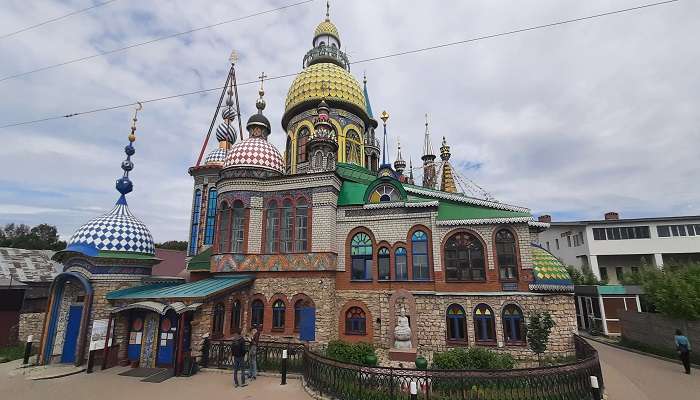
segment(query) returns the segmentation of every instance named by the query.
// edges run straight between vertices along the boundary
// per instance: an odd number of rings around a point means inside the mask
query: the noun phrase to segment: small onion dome
[[[122,194],[115,206],[109,213],[93,219],[80,227],[70,238],[66,250],[79,252],[89,256],[97,256],[100,251],[112,251],[130,253],[155,254],[154,242],[151,234],[146,225],[134,216],[129,209],[125,198]]]
[[[333,37],[340,42],[339,32],[336,26],[328,18],[320,23],[316,28],[314,34],[314,40],[320,36],[328,35]]]
[[[270,143],[265,138],[259,137],[250,137],[237,143],[228,151],[224,168],[257,168],[277,172],[281,174],[284,170],[284,163],[281,153]],[[265,117],[259,114],[255,114],[251,119],[255,117],[262,117],[267,124],[269,130],[269,123]],[[252,122],[249,120],[248,125]]]
[[[258,113],[252,115],[247,121],[246,128],[250,133],[252,128],[257,127],[262,127],[267,136],[271,131],[271,126],[269,121],[262,113]]]
[[[232,125],[224,121],[217,128],[216,137],[219,142],[226,141],[230,143],[235,143],[237,135],[236,128]]]
[[[237,114],[233,107],[227,107],[223,109],[221,113],[222,119],[227,120],[232,120],[236,118]]]
[[[223,166],[226,160],[227,149],[219,147],[210,152],[205,159],[204,165],[221,165]]]

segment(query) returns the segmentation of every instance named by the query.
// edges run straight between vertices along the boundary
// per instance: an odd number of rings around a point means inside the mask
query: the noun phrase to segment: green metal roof
[[[210,271],[210,258],[213,252],[212,247],[211,246],[204,251],[191,258],[187,265],[187,271]]]
[[[461,203],[452,202],[444,200],[440,200],[437,220],[450,220],[473,219],[505,218],[522,217],[530,217],[532,214],[525,212],[517,212],[484,207],[485,206],[478,206]]]
[[[342,163],[337,163],[336,170],[337,173],[342,179],[364,184],[368,185],[377,179],[377,175],[369,170],[363,167],[354,164]]]
[[[236,287],[243,286],[253,281],[254,277],[247,275],[237,275],[235,276],[218,276],[194,282],[190,282],[182,284],[172,283],[149,284],[120,290],[111,292],[106,295],[107,300],[144,299],[160,299],[205,298]]]

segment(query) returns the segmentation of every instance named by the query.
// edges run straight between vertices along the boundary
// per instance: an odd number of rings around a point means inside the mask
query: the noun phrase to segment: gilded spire
[[[386,166],[390,163],[387,158],[388,153],[387,148],[387,136],[386,121],[388,120],[389,116],[388,112],[387,111],[383,111],[380,117],[383,122],[384,136],[383,144],[382,159],[382,166]]]
[[[449,161],[451,155],[450,151],[450,147],[451,146],[447,145],[446,139],[443,135],[442,145],[440,149],[440,155],[443,162],[443,165],[440,189],[443,191],[453,193],[457,192],[453,174],[452,167]]]
[[[330,1],[328,0],[325,2],[327,3],[326,6],[327,9],[326,14],[326,21],[329,21],[330,23],[330,17],[329,13],[330,7]]]

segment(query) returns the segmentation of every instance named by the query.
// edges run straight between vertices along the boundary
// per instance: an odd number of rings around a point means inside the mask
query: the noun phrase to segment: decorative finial
[[[265,93],[264,90],[264,79],[268,77],[267,76],[263,71],[259,77],[260,81],[259,98],[256,102],[256,106],[259,111],[260,114],[262,114],[262,109],[263,111],[266,105],[266,104],[263,98]]]
[[[429,123],[428,119],[428,115],[426,112],[425,117],[425,122],[426,130],[427,130]]]
[[[233,66],[234,65],[235,65],[238,60],[238,53],[234,50],[233,50],[230,55],[229,60]]]
[[[383,111],[380,116],[380,118],[383,122],[385,124],[389,117],[389,115],[387,111]]]
[[[327,0],[326,5],[327,5],[326,20],[326,21],[330,21],[329,11],[330,7],[330,2],[331,1]]]
[[[450,151],[450,147],[447,143],[445,136],[443,136],[442,145],[440,149],[440,153],[441,159],[445,162],[449,160],[451,155]]]
[[[130,160],[131,156],[135,154],[135,150],[132,143],[136,140],[135,132],[136,130],[136,124],[138,120],[138,112],[143,108],[142,103],[137,102],[132,120],[131,132],[128,136],[129,143],[124,150],[127,157],[121,164],[121,167],[124,172],[123,176],[116,181],[116,188],[121,195],[118,203],[125,205],[126,201],[124,196],[133,190],[133,184],[129,178],[129,173],[134,167],[134,163]]]
[[[366,71],[363,71],[363,82],[366,86],[367,83],[367,80]]]

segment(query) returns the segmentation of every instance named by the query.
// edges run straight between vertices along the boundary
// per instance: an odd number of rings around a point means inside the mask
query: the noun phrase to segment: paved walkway
[[[622,350],[589,340],[590,344],[598,350],[604,377],[606,389],[609,399],[614,400],[679,400],[700,398],[700,372],[697,368],[693,370],[691,375],[686,375],[680,361],[674,363]]]
[[[126,399],[137,400],[141,399],[148,400],[163,398],[170,400],[186,400],[210,398],[231,400],[262,399],[311,400],[302,388],[300,379],[289,379],[287,385],[281,386],[279,377],[260,377],[245,388],[233,389],[231,374],[211,373],[201,373],[189,378],[172,378],[162,383],[152,383],[140,382],[139,378],[116,375],[128,368],[118,367],[89,374],[82,373],[65,377],[48,380],[31,380],[21,375],[9,374],[13,367],[7,364],[0,364],[0,399],[44,400],[48,399],[65,400],[121,400]]]

